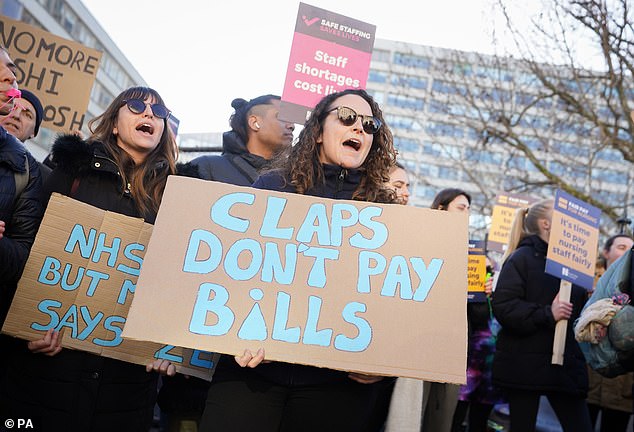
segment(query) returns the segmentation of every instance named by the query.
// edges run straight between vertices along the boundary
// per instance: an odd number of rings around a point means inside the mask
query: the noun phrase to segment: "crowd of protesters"
[[[419,430],[433,432],[486,431],[493,406],[508,402],[512,431],[534,431],[541,396],[548,398],[564,431],[592,431],[600,412],[603,431],[625,431],[632,411],[632,374],[608,380],[589,370],[573,331],[573,323],[581,314],[589,293],[573,284],[570,300],[559,299],[559,279],[544,273],[554,201],[547,198],[516,212],[506,252],[498,266],[487,256],[486,301],[468,304],[467,384],[463,385],[421,381],[405,398],[416,401],[418,408],[399,412],[400,379],[267,360],[264,349],[220,358],[211,382],[175,374],[175,367],[167,360],[149,360],[146,367],[81,351],[62,348],[63,336],[53,328],[32,342],[0,335],[0,413],[6,418],[33,418],[46,431],[148,431],[152,426],[157,398],[166,430],[235,431],[350,431]],[[408,172],[397,160],[392,134],[377,102],[364,90],[351,89],[327,95],[315,106],[294,142],[294,124],[279,119],[280,96],[270,95],[232,101],[231,130],[223,134],[223,155],[201,157],[186,165],[177,165],[177,145],[168,125],[169,109],[157,91],[146,87],[132,87],[117,95],[104,112],[89,123],[90,133],[85,139],[78,133],[57,136],[51,150],[52,171],[39,165],[22,144],[37,135],[43,116],[42,104],[32,92],[17,90],[16,67],[6,50],[0,49],[0,323],[4,321],[49,198],[54,191],[99,208],[154,223],[168,176],[183,175],[268,190],[333,199],[407,205],[410,197]],[[438,191],[431,208],[440,211],[469,213],[472,195],[456,188]],[[633,247],[632,237],[624,234],[611,237],[602,251],[608,267]],[[562,320],[568,321],[563,365],[551,364],[555,325]],[[588,371],[593,391],[588,400]],[[404,417],[412,420],[413,427],[406,427]],[[44,182],[40,170],[48,170]]]

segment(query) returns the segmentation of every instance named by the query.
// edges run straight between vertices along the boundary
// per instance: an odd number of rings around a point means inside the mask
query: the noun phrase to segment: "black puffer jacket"
[[[41,177],[38,164],[21,143],[0,126],[0,220],[5,222],[6,228],[3,237],[0,241],[0,328],[7,313],[19,279],[21,275],[40,223],[43,213],[43,207],[39,199],[41,191]],[[29,162],[29,178],[25,188],[16,201],[16,190],[15,173],[25,173],[27,157]]]
[[[585,360],[573,333],[573,323],[578,318],[587,298],[585,289],[576,285],[572,286],[570,301],[573,305],[572,315],[568,322],[563,366],[551,364],[555,326],[551,308],[552,301],[559,292],[560,280],[544,272],[548,245],[537,236],[529,236],[521,241],[517,249],[506,261],[501,270],[492,302],[494,314],[502,327],[498,336],[493,367],[493,382],[501,387],[540,391],[552,391],[572,394],[584,398],[588,388],[588,382]]]
[[[234,131],[228,131],[223,134],[223,150],[222,155],[207,155],[199,157],[191,161],[191,164],[197,166],[200,178],[207,180],[212,180],[242,186],[251,186],[257,177],[260,170],[267,164],[267,160],[259,156],[249,152],[246,145]]]
[[[0,389],[0,407],[7,409],[12,416],[23,415],[40,420],[45,430],[90,431],[104,430],[111,431],[148,431],[151,424],[156,396],[157,374],[145,372],[145,367],[70,349],[63,349],[58,355],[51,357],[30,353],[24,343],[22,349],[10,353],[7,382]],[[53,147],[53,156],[57,165],[44,186],[45,193],[58,192],[100,208],[135,217],[140,217],[130,193],[123,186],[116,166],[100,143],[88,143],[71,135],[58,138]],[[154,222],[155,214],[145,214],[146,221]],[[168,169],[160,163],[155,169]],[[71,192],[75,182],[75,190]]]

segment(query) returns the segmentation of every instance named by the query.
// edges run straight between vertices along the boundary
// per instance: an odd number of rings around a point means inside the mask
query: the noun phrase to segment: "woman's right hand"
[[[62,336],[59,331],[55,331],[54,329],[49,329],[43,338],[38,340],[28,342],[28,348],[31,352],[43,354],[49,356],[53,356],[59,353],[62,349],[61,343],[62,341]]]
[[[553,301],[551,305],[551,311],[556,322],[565,319],[569,319],[572,313],[573,308],[572,303],[559,300],[559,294],[557,294]]]
[[[245,367],[254,368],[264,361],[265,352],[263,348],[260,348],[254,356],[249,349],[245,349],[243,356],[234,356],[235,360],[241,367]]]

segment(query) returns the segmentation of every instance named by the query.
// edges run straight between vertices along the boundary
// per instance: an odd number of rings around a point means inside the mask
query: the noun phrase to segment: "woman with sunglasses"
[[[102,114],[88,123],[93,134],[85,141],[74,135],[65,135],[58,138],[53,146],[52,153],[56,166],[44,185],[46,201],[52,192],[58,192],[102,209],[134,217],[140,217],[150,224],[154,222],[168,175],[175,174],[176,144],[167,124],[169,113],[159,93],[147,87],[133,87],[121,93]],[[43,339],[25,344],[23,350],[12,353],[9,366],[8,380],[0,392],[0,404],[10,413],[33,419],[46,430],[93,431],[148,431],[151,425],[156,394],[158,374],[146,372],[153,369],[160,372],[174,374],[174,366],[164,362],[156,362],[146,367],[75,350],[60,348],[61,338],[58,332],[50,330]]]
[[[225,363],[215,375],[209,391],[200,429],[205,432],[214,431],[364,431],[373,406],[375,394],[370,384],[383,378],[283,362],[263,362],[265,355],[263,349],[254,354],[247,350],[242,356],[225,356],[219,361]],[[260,176],[253,186],[264,189],[303,194],[327,198],[381,202],[394,202],[396,198],[394,191],[386,187],[390,167],[395,163],[395,154],[391,132],[384,123],[380,109],[374,100],[363,90],[346,90],[324,97],[315,107],[289,154],[277,160],[276,168]]]

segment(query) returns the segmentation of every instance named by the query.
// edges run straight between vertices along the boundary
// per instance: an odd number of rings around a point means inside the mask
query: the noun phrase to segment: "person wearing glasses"
[[[237,98],[232,101],[234,111],[229,120],[231,129],[223,134],[222,155],[205,155],[194,159],[188,164],[190,173],[195,176],[204,179],[242,186],[251,186],[258,176],[261,169],[277,154],[290,147],[293,139],[294,123],[279,120],[280,96],[268,94],[248,100]],[[167,422],[169,431],[178,431],[186,427],[193,427],[199,423],[204,408],[209,382],[195,377],[186,377],[178,373],[176,376],[163,379],[158,398],[158,404],[161,409],[162,418]]]
[[[89,123],[91,134],[86,141],[75,135],[63,135],[54,142],[52,153],[56,166],[43,186],[46,201],[52,192],[57,192],[102,209],[133,217],[139,217],[150,223],[154,223],[168,175],[174,174],[177,149],[173,135],[166,124],[170,113],[159,94],[155,90],[145,87],[132,87],[119,94],[104,112]],[[174,366],[166,362],[156,361],[146,367],[96,355],[91,353],[61,348],[61,337],[57,331],[49,330],[42,339],[23,343],[23,348],[10,353],[7,381],[0,389],[0,404],[7,412],[33,419],[46,430],[86,431],[90,430],[147,431],[151,425],[156,394],[158,374],[150,371],[174,374]]]
[[[382,377],[373,376],[282,362],[263,362],[266,353],[261,349],[254,353],[247,350],[233,359],[224,355],[220,362],[233,362],[217,370],[210,387],[200,431],[360,431],[365,430],[374,399],[374,393],[368,384],[378,382]],[[277,158],[271,171],[261,175],[252,186],[258,188],[335,199],[369,201],[387,203],[397,201],[394,191],[386,186],[390,167],[394,164],[396,156],[391,132],[384,122],[380,108],[370,95],[363,90],[349,89],[325,97],[316,105],[299,136],[297,142],[288,153]]]

